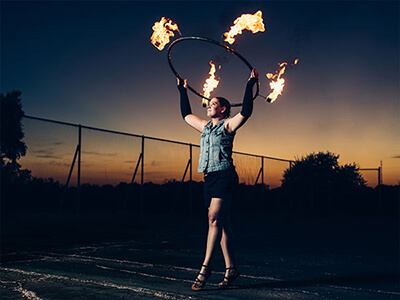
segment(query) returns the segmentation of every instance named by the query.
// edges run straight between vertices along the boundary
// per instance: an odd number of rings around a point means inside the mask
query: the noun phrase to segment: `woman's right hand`
[[[183,79],[179,77],[177,77],[177,85],[179,86],[183,86],[186,90],[188,86],[187,81],[186,79]]]

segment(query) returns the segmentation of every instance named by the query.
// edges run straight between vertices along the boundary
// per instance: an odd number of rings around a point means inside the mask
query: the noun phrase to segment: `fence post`
[[[382,185],[381,187],[382,181],[382,161],[380,161],[380,165],[377,170],[378,170],[378,213],[381,214],[383,210],[382,195]]]
[[[261,156],[261,170],[262,168],[261,179],[262,184],[264,187],[264,156]]]
[[[144,144],[145,138],[143,134],[142,136],[141,151],[142,155],[141,166],[141,184],[140,203],[140,214],[143,215],[144,213]]]
[[[190,165],[189,176],[190,174],[189,183],[189,216],[192,216],[192,164],[193,160],[192,159],[192,145],[191,142],[189,147],[190,157]]]
[[[65,186],[64,192],[62,196],[61,197],[59,205],[59,212],[61,212],[64,203],[64,199],[66,198],[68,190],[68,188],[71,177],[75,164],[79,151],[79,143],[76,148],[76,150],[73,159],[70,169]]]
[[[82,149],[81,140],[82,132],[82,128],[81,124],[79,124],[78,131],[78,145],[79,149],[78,156],[78,161],[77,188],[77,195],[76,212],[79,216],[80,212],[80,207],[81,195],[80,191],[81,173],[81,155]]]
[[[378,186],[381,186],[382,182],[382,161],[380,161],[380,165],[378,169]]]
[[[261,158],[261,166],[255,181],[254,185],[257,185],[258,181],[261,175],[261,182],[264,186],[264,163],[263,156],[259,157]]]

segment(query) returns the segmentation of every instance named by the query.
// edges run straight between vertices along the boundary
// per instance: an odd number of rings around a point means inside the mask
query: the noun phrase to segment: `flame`
[[[176,23],[169,19],[164,17],[162,17],[160,21],[161,22],[155,22],[155,23],[152,28],[153,29],[153,33],[150,39],[152,44],[161,51],[162,50],[164,49],[165,45],[169,43],[171,37],[175,36],[173,31],[178,31],[180,35],[182,35],[181,34]]]
[[[286,62],[283,63],[279,64],[280,70],[275,73],[277,74],[268,73],[266,74],[267,78],[271,80],[270,85],[270,87],[272,91],[267,97],[267,101],[271,103],[272,103],[276,100],[279,95],[281,95],[285,85],[285,79],[280,77],[284,74],[287,64]],[[297,64],[299,60],[300,59],[295,59],[292,65],[292,66]]]
[[[233,44],[235,41],[234,37],[239,34],[242,34],[242,30],[246,29],[251,31],[254,33],[260,32],[258,31],[264,32],[265,30],[262,17],[262,13],[259,9],[254,15],[248,14],[244,14],[235,20],[234,23],[229,32],[225,33],[224,32],[225,39],[228,43]]]
[[[211,67],[209,72],[210,76],[206,81],[203,87],[203,93],[205,97],[209,98],[212,91],[218,86],[219,82],[219,81],[215,76],[216,68],[212,61],[209,62],[209,63]],[[203,107],[207,106],[208,104],[208,100],[204,98],[203,97],[202,102]],[[219,69],[221,68],[220,66]]]
[[[283,89],[285,85],[285,80],[280,77],[284,74],[286,67],[287,63],[285,62],[280,64],[279,63],[280,70],[275,74],[270,73],[266,74],[267,78],[271,80],[270,85],[270,87],[272,91],[267,97],[267,101],[271,103],[272,103],[276,100],[278,96],[282,94]]]

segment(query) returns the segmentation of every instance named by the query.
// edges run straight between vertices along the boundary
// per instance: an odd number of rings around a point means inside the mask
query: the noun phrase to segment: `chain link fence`
[[[202,174],[197,172],[199,152],[199,145],[109,130],[29,116],[24,116],[23,123],[25,135],[24,140],[28,148],[26,155],[19,160],[22,167],[31,170],[33,176],[39,178],[51,178],[63,185],[80,189],[82,185],[115,186],[121,184],[137,184],[141,186],[140,198],[142,203],[146,184],[160,185],[177,182],[203,182]],[[241,183],[245,185],[262,185],[267,189],[279,187],[284,170],[290,167],[291,161],[289,160],[245,153],[234,152],[233,157]],[[190,197],[193,193],[190,187],[187,192]],[[78,191],[78,202],[80,196]]]
[[[134,178],[133,182],[162,184],[171,181],[202,181],[202,174],[197,172],[199,149],[198,145],[102,129],[28,116],[24,117],[23,123],[25,135],[24,140],[28,148],[26,156],[21,158],[20,162],[23,167],[31,170],[34,177],[52,178],[63,184],[67,183],[69,171],[72,169],[70,185],[77,186],[77,176],[80,175],[80,184],[116,185],[122,182],[130,183]],[[290,166],[290,160],[238,152],[234,152],[233,157],[240,179],[240,183],[251,185],[258,183],[273,188],[279,187],[284,170]],[[74,157],[76,152],[80,155],[80,174],[77,174],[79,163]]]
[[[168,210],[172,212],[197,209],[201,200],[203,176],[197,172],[199,152],[199,145],[103,129],[29,116],[24,116],[23,123],[25,135],[24,140],[27,146],[27,154],[18,161],[23,168],[30,169],[34,178],[51,178],[65,188],[64,194],[59,199],[60,210],[66,207],[79,212],[82,205],[98,207],[100,202],[104,204],[103,209],[116,206],[120,210],[133,210],[143,212],[147,209],[157,207],[161,210]],[[233,157],[243,191],[248,190],[246,197],[240,197],[242,202],[237,207],[244,207],[252,201],[252,197],[265,199],[264,191],[280,187],[284,172],[294,162],[290,160],[234,151]],[[363,174],[368,174],[367,179],[369,184],[380,184],[380,177],[376,180],[376,174],[380,175],[381,168],[376,169],[361,169]],[[265,205],[275,206],[279,203],[268,203],[263,200]],[[114,190],[107,195],[107,186]],[[95,187],[103,187],[100,193]],[[279,195],[275,195],[275,199],[279,199]]]

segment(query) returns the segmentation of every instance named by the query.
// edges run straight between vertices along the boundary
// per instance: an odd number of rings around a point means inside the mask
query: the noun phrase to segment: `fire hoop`
[[[171,50],[177,43],[185,41],[192,40],[207,42],[216,45],[225,49],[233,54],[239,58],[251,71],[253,68],[247,60],[241,55],[232,48],[226,45],[214,40],[207,38],[191,36],[187,37],[182,37],[172,42],[168,48],[168,62],[170,67],[172,71],[176,77],[182,80],[182,78],[177,72],[173,66],[171,60]],[[211,100],[210,98],[206,97],[202,94],[197,91],[188,84],[188,89],[199,97],[207,99],[207,100]],[[256,91],[255,96],[254,94],[253,101],[258,97],[260,87],[259,80],[257,80]],[[242,103],[231,103],[232,107],[242,106]]]

